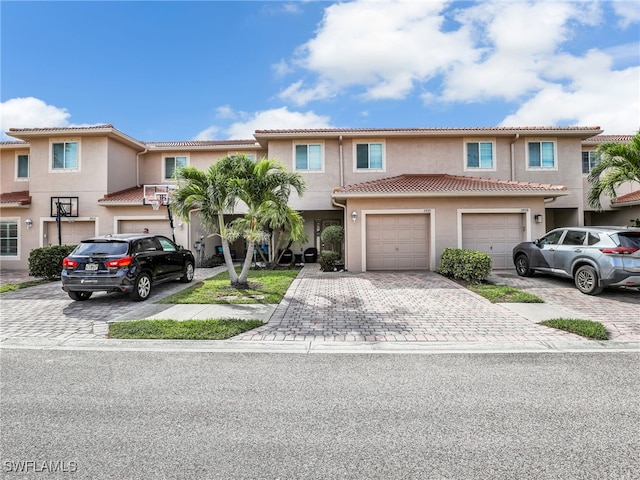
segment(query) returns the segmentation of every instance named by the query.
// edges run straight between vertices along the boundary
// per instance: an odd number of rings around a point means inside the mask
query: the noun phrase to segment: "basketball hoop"
[[[154,211],[155,210],[159,210],[160,204],[161,203],[157,200],[148,200],[148,203],[150,203]]]

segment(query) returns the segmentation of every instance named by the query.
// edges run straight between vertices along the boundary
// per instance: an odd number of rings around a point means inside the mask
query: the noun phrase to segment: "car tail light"
[[[68,268],[72,269],[77,267],[79,264],[78,262],[68,258],[64,258],[62,264],[63,268]]]
[[[630,247],[618,246],[619,247],[605,248],[600,248],[600,249],[603,253],[610,254],[630,254],[635,253],[639,249],[634,247]]]
[[[129,256],[128,256],[117,259],[105,262],[105,265],[109,268],[117,268],[129,266],[133,260],[133,257]]]

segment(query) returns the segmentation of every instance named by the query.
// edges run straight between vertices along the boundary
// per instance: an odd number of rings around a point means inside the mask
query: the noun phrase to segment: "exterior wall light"
[[[25,221],[25,226],[26,224],[27,229],[31,229],[33,225],[33,221],[29,218],[28,217]]]
[[[542,223],[542,215],[538,214],[536,215],[534,215],[534,219],[535,223],[539,224]]]
[[[352,221],[355,223],[357,220],[357,212],[354,210],[351,214]]]

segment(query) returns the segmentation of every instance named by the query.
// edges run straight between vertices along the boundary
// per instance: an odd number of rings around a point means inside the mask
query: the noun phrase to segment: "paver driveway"
[[[398,341],[431,341],[464,342],[533,340],[538,341],[582,341],[581,337],[542,326],[499,305],[493,304],[462,287],[432,272],[410,272],[324,273],[313,263],[302,270],[267,325],[238,336],[236,340]],[[179,282],[157,286],[148,302],[132,302],[125,296],[99,293],[86,302],[73,302],[60,288],[59,282],[0,294],[0,337],[91,338],[105,338],[106,322],[120,318],[145,318],[165,308],[151,302],[187,286]],[[608,291],[594,297],[583,295],[574,288],[571,282],[549,277],[521,278],[510,272],[497,272],[491,277],[494,282],[512,285],[538,295],[550,305],[560,306],[575,317],[603,321],[613,341],[640,341],[640,293]],[[196,280],[216,274],[218,269],[197,269]]]
[[[584,340],[580,337],[545,327],[514,313],[499,305],[493,304],[452,282],[432,272],[404,272],[328,273],[320,272],[316,266],[309,266],[300,273],[267,325],[241,335],[236,339],[265,341],[274,340],[396,341],[514,341],[527,340],[547,341],[564,340]],[[587,297],[568,284],[563,284],[554,279],[546,278],[519,279],[516,275],[505,273],[500,277],[494,276],[495,283],[508,283],[517,280],[520,288],[531,291],[563,308],[580,306],[581,318],[595,320],[593,312],[601,313],[613,340],[640,340],[640,323],[638,318],[640,295],[634,292],[606,293],[598,297]]]

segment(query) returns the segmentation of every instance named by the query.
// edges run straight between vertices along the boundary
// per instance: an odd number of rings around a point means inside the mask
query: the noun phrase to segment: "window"
[[[384,165],[383,154],[383,143],[356,143],[356,169],[361,170],[382,170]]]
[[[466,142],[465,146],[466,150],[466,169],[494,169],[494,143],[491,141],[479,141],[477,142]]]
[[[179,169],[187,166],[187,156],[174,156],[172,157],[165,157],[165,172],[164,179],[173,179],[176,172]]]
[[[29,154],[18,154],[16,158],[16,178],[20,180],[29,179]]]
[[[586,232],[570,230],[568,230],[562,242],[562,245],[583,245],[586,236]]]
[[[299,144],[295,146],[295,170],[314,171],[322,171],[322,144]]]
[[[12,256],[17,258],[18,252],[18,225],[17,220],[5,220],[0,222],[0,256],[7,257]]]
[[[551,141],[529,141],[527,145],[528,147],[527,151],[528,155],[528,168],[535,169],[555,169],[556,167],[555,142]]]
[[[582,174],[586,174],[590,173],[591,169],[600,161],[600,156],[599,152],[595,151],[582,151]]]
[[[78,170],[78,156],[79,145],[77,141],[67,141],[63,142],[52,142],[52,170],[56,171],[71,170]]]
[[[538,240],[538,245],[555,245],[559,244],[560,239],[565,231],[563,230],[556,230],[551,232]]]

